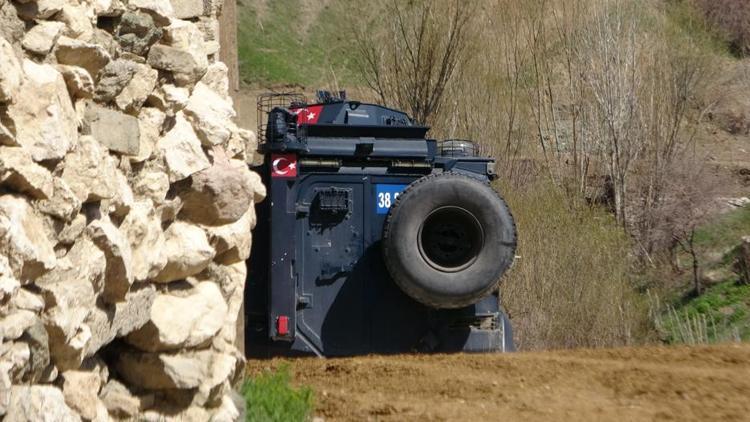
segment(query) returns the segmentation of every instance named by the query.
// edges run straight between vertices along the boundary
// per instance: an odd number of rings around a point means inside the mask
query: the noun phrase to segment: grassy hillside
[[[349,70],[351,57],[345,49],[347,19],[345,1],[341,0],[320,1],[300,0],[247,0],[240,4],[238,29],[240,70],[242,81],[250,85],[294,85],[311,86],[330,85],[337,81],[353,79],[353,73]]]
[[[738,276],[731,271],[736,255],[736,248],[742,236],[750,234],[750,207],[745,207],[721,216],[700,228],[696,233],[696,245],[702,265],[704,283],[708,284],[706,291],[701,295],[696,297],[688,291],[679,288],[673,292],[674,296],[655,318],[665,340],[672,343],[709,343],[739,340],[750,341],[750,285],[738,284]],[[691,285],[687,274],[683,274],[683,286]],[[682,257],[681,267],[689,266],[688,257]]]

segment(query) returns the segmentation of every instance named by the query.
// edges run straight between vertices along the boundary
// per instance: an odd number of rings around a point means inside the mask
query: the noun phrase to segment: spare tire
[[[497,289],[501,277],[513,262],[516,248],[516,232],[514,220],[505,202],[490,185],[474,178],[455,173],[442,173],[426,176],[412,183],[398,198],[390,210],[384,227],[383,252],[385,263],[393,279],[404,292],[421,303],[436,308],[457,308],[473,304]]]

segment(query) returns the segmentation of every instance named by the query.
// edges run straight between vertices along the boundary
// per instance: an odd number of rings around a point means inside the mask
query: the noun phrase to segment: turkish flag
[[[297,108],[289,109],[292,113],[297,115],[297,125],[308,124],[316,124],[318,120],[323,109],[323,105],[315,105],[302,108]]]
[[[271,159],[271,175],[275,178],[293,178],[297,177],[297,158],[295,154],[272,154]]]

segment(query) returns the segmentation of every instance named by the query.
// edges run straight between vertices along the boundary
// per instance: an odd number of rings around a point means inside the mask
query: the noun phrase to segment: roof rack
[[[294,92],[279,93],[273,92],[269,92],[258,95],[257,102],[257,139],[261,142],[265,142],[268,117],[269,112],[276,107],[280,107],[287,108],[295,106],[306,106],[307,100],[303,94]]]

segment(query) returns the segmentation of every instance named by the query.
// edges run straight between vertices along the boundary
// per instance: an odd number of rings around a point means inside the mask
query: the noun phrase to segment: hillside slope
[[[300,85],[304,86],[352,78],[352,73],[347,70],[350,66],[351,55],[345,50],[346,42],[347,3],[340,0],[250,0],[239,4],[238,15],[239,54],[241,79],[244,84],[256,86],[281,85]]]

